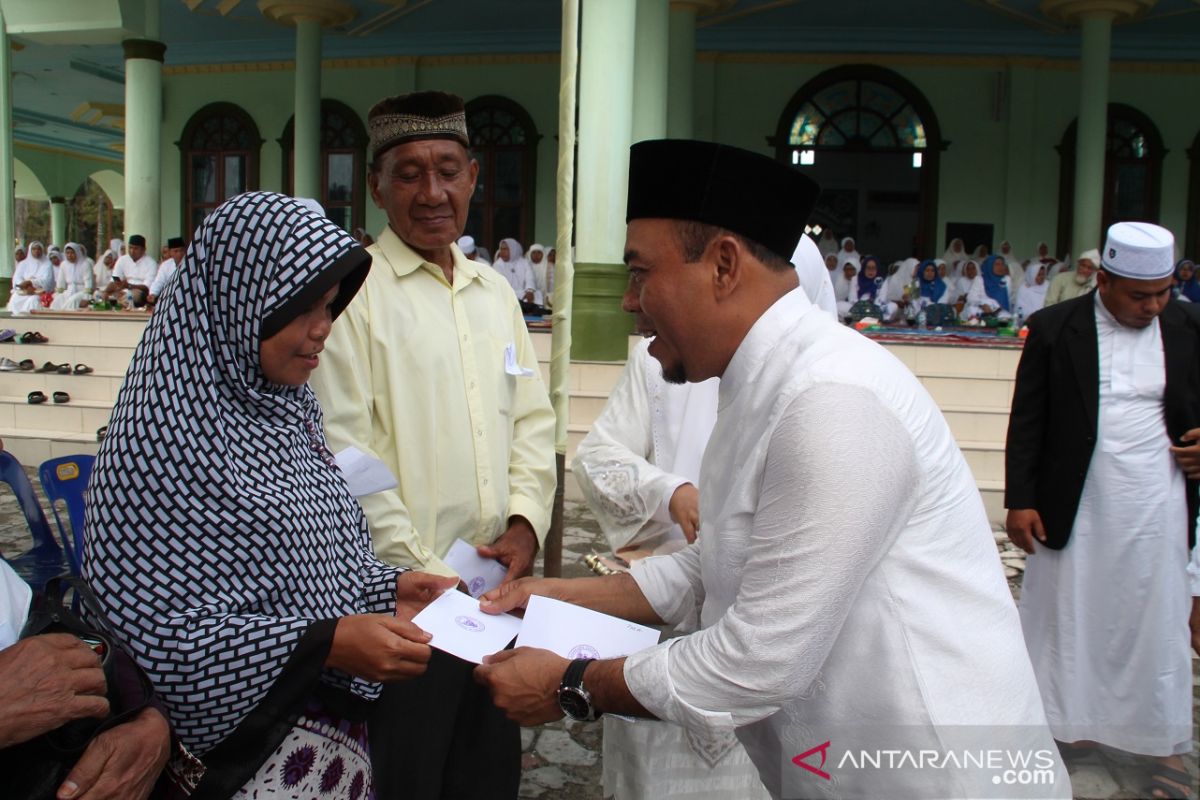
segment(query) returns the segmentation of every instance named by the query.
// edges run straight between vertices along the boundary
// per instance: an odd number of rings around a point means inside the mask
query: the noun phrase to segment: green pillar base
[[[571,356],[573,360],[606,361],[625,361],[628,355],[628,337],[634,328],[632,316],[621,310],[621,299],[628,281],[628,275],[624,264],[575,264],[571,337],[572,335]]]
[[[10,297],[12,280],[11,277],[0,277],[0,308],[6,307]]]

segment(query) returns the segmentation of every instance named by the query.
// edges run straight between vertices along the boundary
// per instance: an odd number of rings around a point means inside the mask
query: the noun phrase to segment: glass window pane
[[[903,146],[924,149],[927,145],[926,134],[922,121],[913,108],[909,105],[893,119],[896,134]]]
[[[1113,222],[1146,219],[1149,207],[1147,193],[1147,166],[1136,162],[1127,162],[1113,164],[1116,169],[1115,202],[1113,212],[1115,216]]]
[[[833,85],[821,91],[815,99],[820,110],[831,116],[837,112],[855,106],[857,102],[857,81],[845,81]]]
[[[355,174],[354,165],[355,159],[353,154],[347,153],[330,153],[327,157],[327,180],[326,195],[329,203],[346,202],[351,202]]]
[[[498,242],[504,238],[514,238],[523,243],[521,228],[521,208],[517,206],[498,206],[493,209],[493,221],[492,240]]]
[[[522,198],[521,184],[522,166],[522,152],[514,150],[498,150],[495,154],[495,166],[496,170],[495,183],[493,190],[493,201],[498,203],[511,202],[520,202]]]
[[[904,103],[903,98],[892,89],[883,85],[869,81],[864,81],[861,88],[862,106],[866,109],[873,111],[885,118],[889,117],[899,109]]]
[[[348,232],[351,230],[351,208],[348,206],[331,206],[326,208],[326,216],[340,227]]]
[[[819,113],[811,103],[805,103],[797,115],[792,125],[789,137],[789,144],[795,146],[810,145],[816,142],[819,131],[825,120],[824,116]]]
[[[211,203],[217,201],[217,194],[216,179],[217,175],[215,155],[193,154],[191,160],[191,202]]]
[[[469,209],[467,221],[465,229],[465,233],[472,236],[477,240],[477,246],[486,246],[484,239],[485,239],[484,221],[485,215],[484,207],[482,203],[472,202]]]
[[[246,158],[241,155],[225,155],[224,160],[224,194],[222,199],[226,199],[246,191]]]
[[[483,152],[477,152],[477,159],[479,166],[475,189],[472,198],[472,203],[482,203],[486,202],[487,194],[487,185],[490,178],[490,168],[491,158],[489,153]]]

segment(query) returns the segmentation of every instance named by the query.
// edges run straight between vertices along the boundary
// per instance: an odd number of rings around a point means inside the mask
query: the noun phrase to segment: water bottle
[[[922,307],[917,316],[917,327],[922,330],[927,330],[927,317],[925,309]]]

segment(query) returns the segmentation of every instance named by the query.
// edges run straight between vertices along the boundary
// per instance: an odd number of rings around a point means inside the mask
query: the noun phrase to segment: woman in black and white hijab
[[[371,264],[369,255],[335,224],[289,197],[262,192],[239,195],[219,207],[201,224],[174,283],[148,325],[128,371],[89,485],[85,573],[119,635],[154,682],[182,745],[203,762],[203,776],[193,797],[228,797],[240,789],[255,796],[366,796],[372,784],[363,713],[384,682],[420,675],[429,657],[428,636],[407,621],[414,610],[455,580],[397,571],[374,558],[364,516],[325,444],[320,406],[306,382],[333,321],[359,289]],[[168,768],[177,785],[191,785],[198,769],[175,761]]]

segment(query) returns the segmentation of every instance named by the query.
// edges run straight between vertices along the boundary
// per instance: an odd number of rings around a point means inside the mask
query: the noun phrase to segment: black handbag
[[[25,742],[0,750],[0,775],[5,786],[3,796],[9,800],[53,800],[58,789],[93,739],[105,731],[134,718],[150,705],[153,698],[153,688],[148,678],[132,658],[119,646],[108,632],[111,628],[91,591],[81,579],[63,576],[47,582],[44,592],[35,596],[21,639],[43,634],[64,633],[75,635],[91,647],[101,658],[110,710],[107,717],[77,719]],[[77,600],[101,627],[89,625],[63,603],[63,597],[67,588],[73,589]]]

